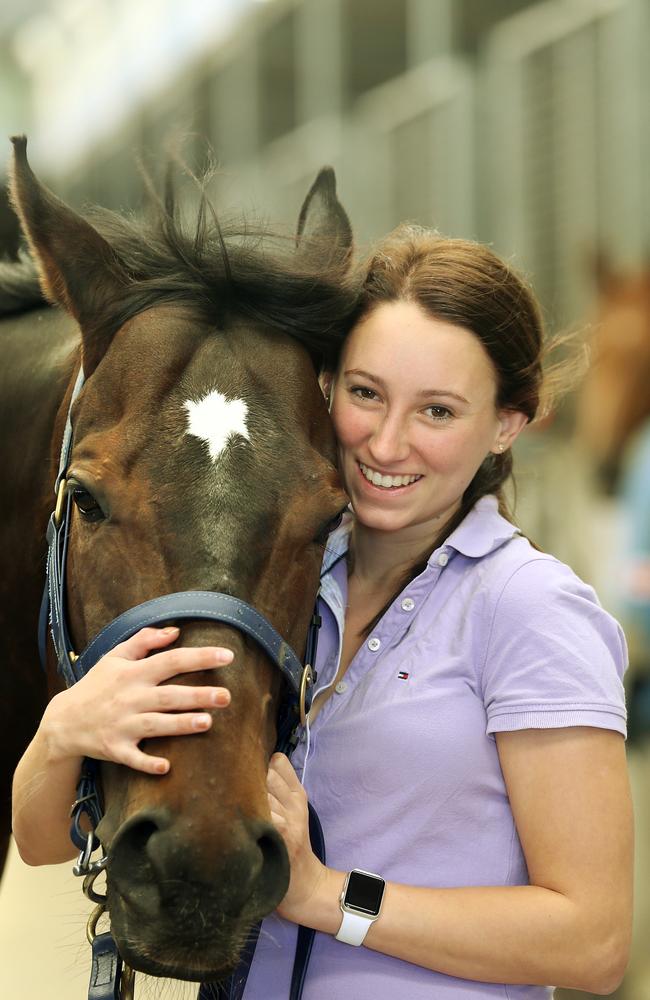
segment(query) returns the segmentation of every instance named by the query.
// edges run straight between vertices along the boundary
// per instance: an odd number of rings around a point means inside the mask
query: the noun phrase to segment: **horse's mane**
[[[295,238],[273,232],[270,228],[241,219],[220,221],[203,187],[193,221],[183,221],[173,190],[169,184],[164,201],[156,199],[145,216],[126,215],[92,205],[83,214],[112,248],[111,268],[120,285],[120,293],[98,320],[102,329],[116,330],[132,317],[155,305],[175,303],[189,307],[198,318],[219,328],[239,319],[252,320],[265,328],[284,332],[303,344],[319,362],[332,360],[347,332],[358,295],[358,282],[328,242],[312,240],[298,253]],[[39,290],[35,269],[30,260],[15,264],[0,264],[0,314],[29,308],[44,302]]]
[[[17,262],[11,261],[0,261],[0,316],[16,313],[24,312],[30,309],[44,306],[46,302],[41,289],[35,265],[29,257],[25,256]]]

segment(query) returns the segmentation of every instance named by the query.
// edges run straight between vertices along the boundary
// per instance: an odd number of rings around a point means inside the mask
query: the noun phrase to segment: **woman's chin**
[[[409,518],[394,512],[379,510],[375,507],[362,502],[357,505],[353,502],[353,512],[358,523],[367,529],[385,532],[394,532],[409,527],[411,522]]]

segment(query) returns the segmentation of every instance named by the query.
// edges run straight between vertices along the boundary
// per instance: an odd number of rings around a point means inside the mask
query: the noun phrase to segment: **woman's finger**
[[[138,771],[149,774],[160,775],[167,773],[170,769],[170,763],[168,759],[147,754],[138,747],[129,744],[122,751],[117,762]]]
[[[139,660],[145,657],[152,650],[166,646],[178,638],[179,632],[178,627],[171,626],[163,628],[153,628],[149,627],[142,629],[130,638],[114,647],[106,657],[117,657],[129,660]]]
[[[203,670],[211,669],[231,663],[234,657],[233,651],[224,647],[179,647],[175,649],[157,653],[148,658],[146,662],[147,673],[156,684],[180,674]]]
[[[207,731],[212,726],[212,716],[207,712],[163,713],[156,713],[152,712],[137,716],[129,727],[133,731],[133,738],[137,740],[171,736],[184,735]]]
[[[304,790],[288,758],[281,754],[274,754],[270,761],[267,773],[267,785],[284,805],[289,805],[296,795],[304,796]]]
[[[228,689],[221,687],[202,686],[194,687],[169,684],[155,687],[151,691],[151,696],[149,708],[156,711],[177,711],[201,708],[225,707],[230,704],[231,696]]]
[[[269,764],[269,769],[278,774],[289,785],[299,784],[295,771],[288,757],[284,754],[277,752],[272,755]]]
[[[284,834],[287,830],[287,825],[286,821],[282,815],[271,810],[271,819],[273,824],[278,831],[283,836],[283,840],[285,840],[285,846],[287,846]]]

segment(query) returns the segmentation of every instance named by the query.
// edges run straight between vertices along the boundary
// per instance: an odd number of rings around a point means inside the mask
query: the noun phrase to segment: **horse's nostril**
[[[289,865],[287,852],[282,837],[272,825],[254,823],[249,827],[252,837],[261,856],[261,865],[251,887],[251,895],[244,908],[251,906],[271,909],[280,902],[289,885]]]
[[[160,829],[157,823],[149,819],[144,819],[133,825],[128,832],[127,840],[131,849],[139,853],[144,851],[151,837]]]
[[[110,858],[110,870],[113,878],[119,878],[123,875],[138,882],[153,882],[153,867],[150,846],[151,839],[170,824],[166,815],[147,812],[133,817],[123,825],[111,845]]]

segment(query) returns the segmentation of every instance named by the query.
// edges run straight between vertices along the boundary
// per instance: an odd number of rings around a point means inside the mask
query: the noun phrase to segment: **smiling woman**
[[[412,1000],[492,997],[540,1000],[552,996],[550,983],[600,993],[611,992],[622,976],[630,937],[632,824],[624,751],[625,713],[621,680],[627,656],[618,624],[602,610],[593,591],[553,557],[537,550],[517,529],[502,493],[512,471],[511,444],[541,406],[545,345],[538,307],[530,289],[504,262],[480,245],[403,227],[381,244],[369,262],[361,300],[338,364],[323,380],[338,441],[339,465],[353,511],[328,541],[319,606],[323,624],[318,658],[319,686],[291,763],[276,754],[267,779],[273,819],[287,844],[291,861],[291,884],[274,917],[266,918],[244,996],[248,1000],[286,1000],[298,923],[317,929],[305,993],[309,1000]],[[313,857],[307,835],[306,800],[317,809],[326,836],[328,867]]]

